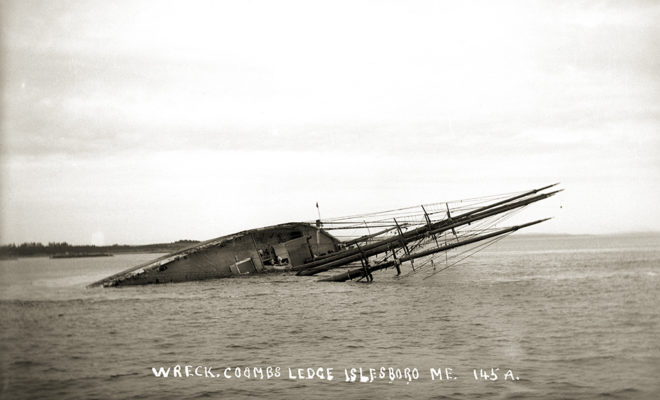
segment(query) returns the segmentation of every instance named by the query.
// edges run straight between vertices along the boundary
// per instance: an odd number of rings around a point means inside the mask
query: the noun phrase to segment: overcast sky
[[[1,204],[1,242],[64,241],[80,244],[144,243],[191,239],[206,239],[253,227],[316,218],[315,201],[327,217],[535,188],[559,181],[567,191],[520,214],[525,220],[548,215],[556,218],[535,228],[534,232],[599,233],[660,230],[660,3],[653,1],[521,1],[517,2],[367,1],[184,1],[169,3],[157,1],[20,1],[2,1]]]

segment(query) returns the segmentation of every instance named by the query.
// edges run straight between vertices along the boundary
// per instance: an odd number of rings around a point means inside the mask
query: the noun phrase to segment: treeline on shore
[[[176,251],[200,242],[193,240],[179,240],[171,243],[166,243],[139,245],[125,245],[115,244],[108,246],[84,245],[72,245],[65,242],[51,242],[46,245],[39,242],[32,242],[22,243],[18,245],[12,243],[7,245],[0,246],[0,257],[5,258],[35,256],[49,256],[66,254],[89,253],[107,253],[111,254],[126,253],[168,253]]]

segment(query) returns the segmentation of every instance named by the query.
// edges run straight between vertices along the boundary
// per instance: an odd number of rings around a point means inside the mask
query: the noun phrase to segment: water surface
[[[25,258],[0,262],[0,398],[114,399],[245,398],[432,398],[445,399],[499,398],[580,399],[610,398],[653,399],[660,397],[660,236],[520,236],[499,242],[457,266],[429,277],[425,272],[397,279],[392,270],[376,273],[374,283],[319,283],[316,277],[299,277],[287,274],[109,289],[86,289],[86,284],[157,256],[152,254],[122,255],[106,258],[70,259]],[[421,376],[414,381],[378,379],[371,383],[345,382],[344,368],[361,368],[417,368]],[[222,377],[155,378],[151,367],[172,367],[176,365],[207,366]],[[281,377],[269,379],[224,378],[225,367],[281,367]],[[334,381],[288,379],[288,368],[334,368]],[[499,368],[497,381],[474,380],[473,369]],[[452,368],[453,380],[431,380],[428,368]],[[511,370],[520,380],[503,380],[505,371]]]

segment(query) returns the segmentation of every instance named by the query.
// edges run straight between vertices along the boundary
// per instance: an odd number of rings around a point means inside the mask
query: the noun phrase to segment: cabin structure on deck
[[[209,240],[131,268],[91,284],[90,286],[112,286],[135,285],[201,280],[288,270],[311,261],[317,257],[330,254],[339,249],[339,240],[319,227],[309,223],[293,222],[243,231]]]

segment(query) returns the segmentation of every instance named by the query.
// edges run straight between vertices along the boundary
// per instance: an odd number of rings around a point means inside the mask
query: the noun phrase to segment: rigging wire
[[[482,249],[487,247],[491,244],[511,234],[511,233],[497,237],[475,247],[471,247],[464,251],[451,256],[452,257],[447,257],[448,251],[444,252],[446,257],[446,262],[453,260],[475,249],[477,250],[460,259],[454,263],[444,268],[443,270],[452,266],[471,256]],[[514,209],[502,215],[490,222],[488,227],[477,231],[473,234],[460,236],[463,240],[468,239],[490,231],[494,230],[493,226],[501,222],[510,218],[519,212],[522,209]],[[402,277],[407,277],[423,269],[432,261],[440,257],[440,253],[435,255],[432,255],[418,266],[415,271],[412,271]]]
[[[512,234],[511,232],[495,238],[494,239],[479,246],[477,246],[473,252],[455,262],[424,277],[422,280],[425,280],[431,277],[456,265],[462,261],[470,257],[480,251],[505,238]]]
[[[476,205],[494,201],[492,200],[502,199],[523,193],[523,191],[518,191],[488,196],[484,196],[464,199],[424,204],[424,206],[429,208],[438,207],[444,207],[445,204],[461,204],[462,206],[453,207],[452,209],[457,210],[468,207],[473,207]],[[411,210],[418,210],[420,206],[410,206],[401,208],[393,209],[382,211],[330,218],[328,218],[322,221],[324,224],[333,222],[350,220],[351,219],[363,219],[369,217],[374,217],[391,215],[393,213],[399,213],[396,215],[424,215],[419,213],[410,213]],[[442,211],[433,211],[433,214],[437,214],[442,213]],[[400,213],[403,211],[407,211],[409,213]]]

